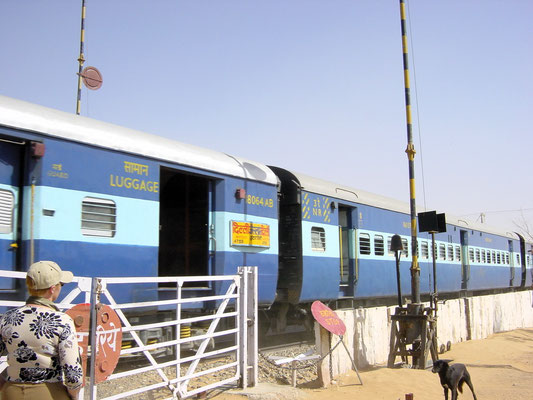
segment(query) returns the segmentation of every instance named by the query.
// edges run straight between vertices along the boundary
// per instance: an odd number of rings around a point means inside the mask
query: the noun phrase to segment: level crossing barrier
[[[91,327],[89,332],[78,332],[78,340],[81,344],[85,339],[90,345],[84,350],[89,357],[83,398],[106,400],[126,398],[141,398],[151,392],[169,399],[184,399],[220,388],[256,386],[257,380],[258,363],[257,318],[257,267],[239,267],[237,275],[186,277],[74,277],[74,288],[70,289],[72,284],[65,286],[66,292],[57,305],[60,309],[73,311],[79,308],[79,304],[86,304],[90,314]],[[163,300],[120,303],[115,295],[126,285],[129,291],[138,285],[143,291],[147,284],[157,288],[164,284],[168,296]],[[116,346],[120,348],[119,368],[111,372],[106,360],[102,360],[101,353]],[[121,326],[110,329],[100,326],[102,307],[117,315]],[[188,298],[189,288],[200,285],[210,287],[217,285],[225,289],[223,294],[207,291],[205,295]],[[0,278],[20,280],[14,287],[24,288],[26,273],[0,270]],[[23,301],[6,299],[0,291],[0,311],[4,312],[9,308],[24,305]],[[210,312],[199,312],[192,314],[188,313],[190,304],[214,304]],[[123,346],[124,340],[117,344],[115,340],[117,331],[129,339],[130,346]],[[147,323],[140,316],[148,314],[158,317]],[[3,356],[0,360],[0,373],[8,366]],[[213,343],[223,337],[225,345],[214,347]],[[189,334],[191,326],[202,326]],[[222,358],[226,361],[215,363],[211,360]],[[149,374],[149,383],[143,377]],[[168,297],[169,289],[174,294]]]

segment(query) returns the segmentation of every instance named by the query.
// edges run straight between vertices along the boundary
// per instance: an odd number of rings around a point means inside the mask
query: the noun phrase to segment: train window
[[[469,249],[469,258],[470,262],[474,262],[475,260],[474,256],[474,252],[473,249]]]
[[[448,257],[447,255],[448,260],[452,261],[454,260],[453,245],[448,245],[447,248]]]
[[[374,238],[374,249],[375,255],[382,256],[384,255],[384,240],[383,236],[379,235],[375,235]]]
[[[110,200],[89,197],[85,197],[82,202],[81,227],[82,234],[88,236],[93,236],[114,237],[116,232],[116,203]]]
[[[361,233],[359,237],[359,244],[360,254],[368,255],[371,254],[371,248],[370,235],[365,233]]]
[[[317,227],[312,227],[311,230],[311,246],[313,251],[320,251],[324,252],[326,249],[326,240],[325,231],[323,228]]]
[[[475,249],[475,255],[476,261],[478,264],[481,260],[480,255],[481,254],[480,249]]]
[[[427,259],[429,258],[429,255],[428,242],[422,241],[421,244],[421,257]]]
[[[11,191],[0,189],[0,233],[10,233],[13,231],[14,205],[14,195]]]
[[[502,263],[501,260],[501,254],[498,250],[497,255],[497,264],[501,264]]]
[[[495,251],[492,251],[492,263],[495,264],[496,264],[496,255]]]
[[[409,255],[409,253],[408,248],[409,250],[408,240],[403,238],[402,239],[402,244],[403,248],[402,253],[404,257],[408,257]]]
[[[439,259],[446,260],[446,248],[445,244],[439,244]]]
[[[518,254],[516,254],[516,259],[517,265],[518,265],[522,264],[520,262],[520,255]]]
[[[510,260],[509,253],[505,253],[505,264],[509,265],[510,264]]]
[[[482,249],[484,250],[481,250],[481,261],[482,263],[486,263],[486,250]]]

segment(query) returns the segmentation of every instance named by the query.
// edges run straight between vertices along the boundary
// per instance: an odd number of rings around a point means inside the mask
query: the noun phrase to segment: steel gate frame
[[[149,362],[150,366],[109,375],[108,381],[150,371],[156,371],[162,382],[106,397],[100,400],[119,399],[158,389],[167,388],[172,396],[167,399],[182,399],[230,384],[244,388],[256,385],[258,372],[257,299],[257,267],[238,267],[238,275],[190,277],[141,277],[97,278],[75,277],[74,281],[78,285],[68,293],[58,305],[63,310],[72,308],[74,300],[81,294],[85,303],[91,304],[91,330],[89,343],[93,349],[100,339],[96,324],[97,305],[105,297],[111,307],[118,315],[123,326],[123,332],[129,332],[138,346],[132,349],[121,349],[121,356],[141,352]],[[131,285],[141,283],[176,283],[176,298],[169,300],[118,304],[108,286],[124,284]],[[179,333],[182,325],[202,321],[210,321],[210,325],[205,334],[188,338],[181,338],[178,334],[174,340],[152,344],[144,344],[138,332],[149,329],[170,328]],[[175,320],[133,326],[123,311],[131,308],[156,307],[175,307]],[[194,282],[214,282],[230,282],[225,294],[190,298],[183,298],[184,284]],[[182,317],[182,304],[205,301],[215,301],[219,303],[215,313],[196,317]],[[188,385],[192,379],[229,368],[235,368],[235,375],[195,389],[189,389]],[[235,361],[221,366],[197,372],[197,367],[202,359],[231,352],[235,353]],[[97,399],[98,385],[95,384],[96,358],[91,356],[88,374],[90,387],[85,389],[85,398]],[[215,337],[234,334],[236,345],[213,351],[206,351],[208,345]],[[170,345],[175,349],[175,359],[160,364],[150,352]],[[201,341],[195,356],[182,357],[180,345],[192,342]],[[27,273],[0,270],[0,278],[25,279]],[[216,331],[222,318],[235,318],[235,328]],[[0,299],[0,306],[15,307],[23,305],[23,301],[9,301]],[[176,377],[170,378],[162,368],[176,366]],[[190,363],[186,373],[181,377],[181,364]],[[8,366],[4,356],[0,361],[0,372]],[[228,312],[227,307],[231,301],[235,304]],[[78,333],[78,341],[85,334]]]

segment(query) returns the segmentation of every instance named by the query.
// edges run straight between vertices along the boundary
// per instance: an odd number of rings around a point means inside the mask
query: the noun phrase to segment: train
[[[399,265],[402,294],[411,294],[410,270],[412,259],[410,210],[407,203],[315,178],[277,166],[268,165],[7,97],[0,95],[0,269],[24,272],[33,261],[50,259],[79,276],[198,276],[235,274],[240,265],[258,266],[258,302],[269,329],[281,332],[289,325],[308,318],[310,306],[316,299],[327,303],[369,304],[380,299],[395,299],[397,295],[396,257],[391,248],[392,235],[399,235],[403,244]],[[490,291],[523,290],[531,287],[533,275],[532,242],[519,233],[499,230],[446,215],[446,230],[436,234],[434,248],[429,234],[420,232],[417,245],[420,268],[420,292],[424,297],[434,292],[432,272],[433,253],[436,259],[439,294],[485,293]],[[147,286],[147,290],[123,291],[117,301],[137,302],[164,296],[165,288]],[[21,297],[24,291],[8,279],[0,279],[0,291],[4,296]],[[189,289],[216,292],[221,287],[206,287]]]

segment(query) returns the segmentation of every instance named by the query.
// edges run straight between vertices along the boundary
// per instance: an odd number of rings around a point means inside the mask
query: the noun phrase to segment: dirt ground
[[[470,341],[454,344],[450,351],[440,355],[440,358],[454,362],[467,364],[478,400],[533,400],[533,328],[495,334],[486,339]],[[374,400],[404,400],[406,394],[412,393],[415,400],[444,399],[438,376],[429,370],[402,369],[390,369],[383,367],[359,372],[364,385],[360,385],[357,376],[353,371],[337,379],[337,383],[327,388],[313,388],[313,383],[292,393],[288,398],[349,400],[357,399]],[[223,393],[213,397],[213,400],[229,400],[242,399],[244,397]],[[463,394],[458,395],[460,399],[474,399],[468,387],[465,384]]]

